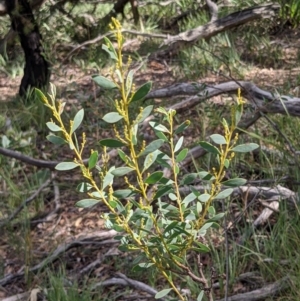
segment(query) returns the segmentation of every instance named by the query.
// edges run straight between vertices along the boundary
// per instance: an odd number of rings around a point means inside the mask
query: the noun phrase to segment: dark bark
[[[18,33],[25,56],[25,60],[24,75],[22,79],[19,91],[19,96],[24,96],[29,88],[37,87],[38,88],[47,87],[50,76],[49,64],[44,56],[42,44],[41,45],[42,38],[39,32],[39,30],[34,18],[31,7],[28,0],[6,0],[7,11],[10,17],[13,29]]]

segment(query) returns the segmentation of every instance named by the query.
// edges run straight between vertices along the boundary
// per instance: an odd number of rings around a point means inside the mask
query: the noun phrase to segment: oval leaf
[[[67,141],[60,137],[55,135],[51,135],[51,134],[47,136],[46,139],[52,143],[56,145],[62,145],[67,144]]]
[[[229,189],[226,189],[222,191],[216,196],[215,195],[214,199],[224,199],[228,197],[232,194],[233,190],[232,188],[227,188]]]
[[[141,154],[141,155],[145,155],[153,152],[160,148],[163,144],[165,142],[161,139],[157,139],[159,140],[155,140],[150,143],[147,146]]]
[[[123,176],[130,172],[134,170],[133,168],[127,167],[119,167],[121,168],[117,168],[111,171],[111,175],[112,174],[115,176]]]
[[[176,162],[178,163],[184,160],[186,157],[188,153],[188,149],[186,148],[182,150],[181,151],[178,155],[177,157],[176,155]]]
[[[199,143],[201,147],[207,151],[208,152],[216,155],[220,155],[220,153],[219,149],[214,146],[211,144],[207,142],[203,141]]]
[[[100,200],[90,199],[84,199],[79,201],[74,205],[78,207],[86,208],[90,207],[100,202],[98,201]]]
[[[155,299],[158,299],[163,297],[167,295],[167,293],[168,295],[170,291],[172,291],[171,287],[170,289],[166,289],[162,290],[155,295]]]
[[[206,193],[202,194],[198,197],[198,200],[204,203],[208,201],[211,197],[211,195]]]
[[[121,190],[117,190],[113,192],[113,196],[119,199],[123,198],[124,199],[130,196],[133,192],[132,190],[128,189],[119,189]]]
[[[110,147],[121,147],[125,145],[124,143],[116,139],[112,139],[108,138],[109,139],[104,139],[99,142],[101,144],[99,145]]]
[[[112,89],[117,88],[117,85],[115,83],[108,79],[102,76],[96,75],[97,76],[92,76],[92,78],[98,86],[102,87],[104,89]]]
[[[214,134],[210,136],[210,137],[214,143],[220,145],[227,144],[226,139],[225,141],[225,137],[219,134]]]
[[[140,123],[144,121],[151,113],[153,109],[153,105],[149,105],[151,106],[148,106],[142,110],[142,113],[141,113],[139,118],[137,120],[138,123]]]
[[[182,123],[182,124],[178,126],[174,133],[176,135],[182,132],[188,127],[189,127],[189,126],[191,122],[188,120],[186,120],[186,121]]]
[[[177,142],[174,149],[174,153],[176,153],[181,147],[183,143],[184,138],[182,135]]]
[[[231,179],[224,182],[222,182],[222,185],[233,187],[236,187],[241,186],[245,184],[246,184],[247,180],[246,180],[242,178],[234,178],[236,179]]]
[[[59,126],[52,122],[47,122],[46,124],[49,129],[54,132],[62,131],[61,130],[61,128]]]
[[[73,122],[72,126],[71,133],[74,133],[76,130],[80,125],[84,117],[84,109],[82,109],[78,111],[75,116]]]
[[[155,161],[159,153],[159,151],[155,151],[151,153],[146,156],[144,163],[144,167],[143,172],[149,168]]]
[[[158,182],[163,176],[163,172],[159,171],[156,171],[146,178],[145,183],[148,184],[154,184]]]
[[[254,143],[247,143],[249,144],[244,144],[238,145],[231,149],[232,151],[237,152],[242,152],[242,153],[246,152],[250,152],[258,148],[259,146],[258,144]]]
[[[152,82],[148,82],[146,83],[139,88],[134,94],[131,100],[131,102],[142,100],[150,91],[152,86]]]
[[[115,112],[111,112],[107,114],[102,118],[105,122],[110,123],[115,123],[122,119],[124,117],[119,114],[120,113]]]
[[[60,162],[62,163],[57,164],[55,168],[57,170],[64,171],[71,170],[79,166],[79,165],[73,162]]]
[[[149,122],[150,126],[154,129],[158,131],[163,132],[170,133],[169,131],[164,125],[158,124],[155,122]]]
[[[98,160],[98,152],[96,151],[94,151],[91,155],[88,162],[88,168],[90,169],[94,168]]]

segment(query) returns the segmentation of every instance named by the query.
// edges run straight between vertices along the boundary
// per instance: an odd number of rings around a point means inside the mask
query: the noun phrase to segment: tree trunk
[[[7,11],[10,17],[13,29],[18,33],[25,56],[25,60],[24,75],[22,79],[19,91],[19,96],[24,96],[29,88],[37,87],[38,88],[47,87],[50,75],[49,65],[43,54],[43,48],[41,43],[42,39],[37,25],[34,18],[31,7],[28,0],[6,0]]]

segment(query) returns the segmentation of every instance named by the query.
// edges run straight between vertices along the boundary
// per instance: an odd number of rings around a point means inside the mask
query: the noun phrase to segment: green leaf
[[[239,106],[238,104],[235,108],[235,126],[237,126],[241,118],[243,109],[243,105],[241,103]]]
[[[62,145],[67,144],[67,141],[60,137],[52,134],[48,135],[47,135],[46,139],[52,143],[56,145]]]
[[[156,136],[161,139],[165,142],[168,142],[168,138],[161,132],[155,131]]]
[[[87,192],[94,187],[90,184],[85,182],[82,182],[84,183],[80,183],[77,187],[77,191],[79,192],[83,192],[85,193]]]
[[[103,139],[99,142],[101,146],[114,147],[112,148],[117,147],[121,147],[125,145],[124,143],[116,139],[106,138],[108,139]]]
[[[220,155],[220,153],[219,149],[214,146],[211,144],[207,142],[203,141],[199,143],[201,147],[207,151],[208,152],[216,155]]]
[[[72,126],[71,133],[74,133],[76,130],[80,125],[81,124],[84,117],[84,109],[82,109],[78,111],[75,116],[73,122]]]
[[[226,160],[225,158],[224,163],[225,168],[228,168],[230,163],[230,162],[227,158]]]
[[[165,228],[163,234],[165,235],[163,236],[167,236],[164,234],[166,234],[172,230],[176,227],[177,227],[179,223],[178,221],[174,221],[172,222]]]
[[[204,224],[199,231],[199,235],[203,234],[201,233],[205,234],[208,229],[213,225],[213,222],[208,222]]]
[[[91,199],[84,199],[79,201],[74,205],[78,207],[86,208],[90,207],[100,202],[99,200]]]
[[[198,195],[198,200],[204,203],[208,201],[211,197],[211,195],[206,193],[203,194],[202,193],[199,197]]]
[[[214,143],[220,145],[227,144],[226,139],[225,141],[225,137],[219,134],[214,134],[210,136],[210,137]]]
[[[176,153],[181,147],[183,143],[184,138],[182,135],[177,142],[174,149],[174,153]]]
[[[88,168],[91,169],[95,167],[98,160],[98,151],[94,151],[91,155],[88,162]]]
[[[102,189],[106,189],[105,188],[113,183],[114,176],[111,172],[115,169],[114,165],[113,167],[111,167],[104,177],[102,185]]]
[[[233,190],[232,188],[227,188],[229,189],[226,189],[222,191],[217,195],[213,198],[216,199],[224,199],[228,197],[232,194]],[[222,184],[224,184],[223,182]]]
[[[148,154],[145,159],[144,163],[144,167],[143,172],[149,168],[155,161],[159,153],[159,151],[157,150],[153,152]]]
[[[188,206],[190,202],[194,201],[196,199],[196,195],[194,193],[190,193],[190,194],[186,196],[182,202],[186,207]]]
[[[176,157],[176,161],[177,163],[181,162],[185,159],[187,155],[189,150],[187,149],[189,148],[186,148],[182,150],[181,151]]]
[[[204,244],[200,242],[199,242],[196,240],[194,240],[194,244],[198,247],[194,248],[199,252],[199,251],[203,253],[211,252],[210,251],[209,247],[208,247]]]
[[[238,145],[231,149],[231,151],[238,152],[243,152],[241,153],[250,152],[258,148],[259,146],[258,144],[254,143],[246,143],[248,144],[244,144]]]
[[[79,165],[73,162],[63,162],[58,164],[57,164],[55,168],[57,170],[64,171],[71,170],[79,166]]]
[[[154,184],[158,182],[163,176],[163,172],[159,171],[156,171],[146,178],[144,182],[147,184]]]
[[[152,86],[152,82],[148,82],[146,83],[139,88],[134,94],[131,100],[131,102],[142,100],[150,91]]]
[[[163,167],[167,168],[171,168],[170,164],[167,162],[170,161],[170,157],[162,152],[160,153],[158,154],[160,155],[158,155],[156,160],[158,164],[159,164]]]
[[[181,185],[188,185],[194,182],[194,181],[197,177],[197,173],[192,173],[188,174],[185,174],[182,179],[181,181]]]
[[[247,180],[246,180],[242,178],[235,178],[233,179],[232,179],[222,182],[222,185],[233,187],[243,186],[243,185],[247,183]]]
[[[119,189],[121,190],[117,190],[113,192],[113,196],[119,199],[124,199],[130,196],[133,192],[132,190],[128,189]]]
[[[137,145],[137,138],[138,124],[135,124],[131,129],[132,135],[131,140],[133,145]]]
[[[117,54],[110,40],[106,37],[104,37],[104,38],[106,45],[104,44],[102,45],[102,49],[106,51],[110,56],[113,60],[118,60]]]
[[[163,132],[170,133],[169,131],[164,125],[158,124],[155,122],[149,122],[149,125],[154,129],[157,131]]]
[[[201,179],[207,181],[216,179],[215,178],[215,177],[209,173],[205,171],[202,171],[198,173],[198,174]]]
[[[108,113],[102,118],[105,122],[110,123],[115,123],[124,118],[120,114],[116,112],[111,112],[109,113]]]
[[[139,263],[139,267],[144,268],[148,268],[152,266],[153,265],[155,264],[153,263]]]
[[[46,103],[47,99],[47,98],[42,91],[36,88],[34,89],[35,91],[35,93],[41,101],[41,102]]]
[[[117,85],[113,82],[102,76],[96,75],[94,76],[92,76],[92,78],[98,86],[99,86],[104,89],[112,89],[117,88]]]
[[[154,197],[153,196],[153,200],[157,199],[168,193],[172,190],[173,190],[172,186],[168,185],[164,186],[159,187],[159,188],[156,193]]]
[[[224,217],[225,213],[220,213],[215,215],[208,221],[217,221]]]
[[[155,295],[155,299],[159,299],[169,294],[170,291],[172,291],[171,287],[170,289],[166,289],[162,290]]]
[[[186,121],[182,123],[182,124],[178,126],[176,130],[174,131],[174,135],[176,135],[182,132],[187,128],[188,128],[191,122],[188,120],[186,120]]]
[[[203,207],[201,203],[202,202],[197,202],[196,207],[196,209],[197,213],[201,213],[203,208]]]
[[[112,174],[115,176],[123,176],[127,174],[128,173],[129,173],[135,169],[128,167],[120,167],[118,168],[117,168],[111,171],[111,175]]]
[[[153,109],[153,105],[150,105],[144,108],[143,109],[141,113],[139,118],[137,120],[138,123],[140,123],[144,121],[151,113]]]
[[[197,301],[202,301],[204,294],[204,290],[201,290],[201,291],[197,297]]]
[[[49,129],[54,132],[62,131],[61,130],[61,128],[59,126],[52,122],[47,122],[46,124]]]
[[[148,144],[144,150],[141,154],[141,155],[145,155],[155,151],[161,147],[164,143],[165,142],[161,139],[157,139],[159,140],[155,140]]]
[[[136,72],[133,69],[129,71],[126,79],[126,95],[128,98],[129,93],[130,94],[132,86],[134,72]]]

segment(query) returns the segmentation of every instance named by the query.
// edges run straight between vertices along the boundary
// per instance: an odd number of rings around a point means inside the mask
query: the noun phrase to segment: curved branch
[[[181,112],[187,109],[195,106],[201,102],[212,97],[226,93],[237,94],[238,89],[241,89],[242,95],[245,98],[254,106],[257,111],[268,113],[279,113],[285,115],[300,117],[300,98],[276,94],[261,89],[251,82],[243,81],[231,81],[211,86],[206,86],[205,84],[191,83],[193,84],[187,83],[178,84],[165,88],[156,90],[149,93],[145,98],[145,100],[155,98],[163,98],[181,95],[194,95],[172,106],[177,112]]]

